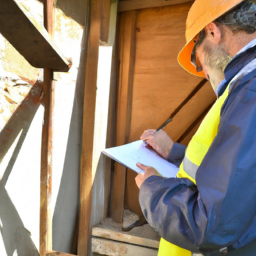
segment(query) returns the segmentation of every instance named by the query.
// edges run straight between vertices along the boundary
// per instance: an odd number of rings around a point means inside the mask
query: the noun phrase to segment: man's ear
[[[205,27],[205,30],[208,41],[209,39],[213,44],[218,45],[220,43],[221,39],[221,34],[222,36],[220,28],[214,23],[213,22],[209,24]]]

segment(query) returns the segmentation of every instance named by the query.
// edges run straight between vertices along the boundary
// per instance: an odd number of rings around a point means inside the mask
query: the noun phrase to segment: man
[[[179,167],[179,172],[176,178],[167,179],[159,176],[156,170],[138,163],[138,166],[146,173],[136,176],[136,182],[140,190],[139,198],[142,210],[148,222],[165,240],[192,252],[199,252],[208,256],[223,255],[238,256],[256,256],[256,250],[256,0],[196,0],[188,14],[186,37],[187,43],[179,55],[178,59],[181,65],[188,71],[193,74],[206,77],[211,83],[218,96],[217,101],[209,112],[185,151],[185,146],[174,144],[164,131],[146,130],[140,138],[146,141],[161,155]]]

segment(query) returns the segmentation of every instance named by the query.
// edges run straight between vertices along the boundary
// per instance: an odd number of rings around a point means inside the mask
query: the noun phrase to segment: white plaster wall
[[[59,7],[65,6],[65,13],[60,8],[56,9],[55,31],[54,40],[66,57],[72,57],[73,66],[68,73],[55,73],[56,87],[55,107],[53,125],[54,138],[53,145],[53,195],[52,199],[53,219],[53,250],[70,253],[74,253],[76,245],[72,243],[75,232],[75,224],[78,211],[81,143],[83,100],[84,72],[84,57],[83,38],[85,18],[85,11],[81,12],[81,6],[86,10],[87,0],[81,0],[73,1],[57,0],[61,3]],[[4,159],[0,159],[0,180],[8,169],[9,175],[6,183],[0,183],[0,256],[28,256],[38,255],[39,247],[39,224],[40,202],[40,177],[41,133],[44,108],[41,106],[37,111],[28,131],[20,134],[22,138],[18,137]],[[0,36],[0,76],[15,76],[20,75],[20,70],[13,68],[16,64],[11,54],[7,58],[5,52],[8,42]],[[34,14],[35,18],[42,22],[42,3],[36,0],[17,0]],[[76,14],[76,8],[79,8],[79,17],[74,18],[83,22],[81,24],[77,23],[72,16]],[[29,71],[37,72],[36,77],[41,73],[29,66]],[[28,79],[33,75],[28,72]],[[69,17],[66,14],[73,14]]]

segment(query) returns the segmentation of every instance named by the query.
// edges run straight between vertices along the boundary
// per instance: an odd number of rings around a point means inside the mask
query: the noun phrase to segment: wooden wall
[[[210,85],[206,80],[192,75],[188,73],[180,67],[177,61],[177,56],[179,52],[185,44],[185,21],[192,2],[182,4],[122,12],[120,16],[119,41],[119,59],[120,63],[117,106],[117,145],[119,145],[137,140],[145,129],[155,129],[172,115],[175,113],[174,120],[165,129],[171,138],[176,141],[187,144],[195,132],[203,118],[216,98]],[[141,214],[138,199],[138,190],[135,184],[134,179],[136,175],[133,171],[127,170],[116,163],[114,173],[112,196],[111,216],[115,221],[120,222],[122,213],[123,206],[137,213]]]

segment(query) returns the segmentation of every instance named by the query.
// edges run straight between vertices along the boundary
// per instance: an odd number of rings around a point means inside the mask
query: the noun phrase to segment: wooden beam
[[[182,102],[174,111],[170,116],[170,118],[174,118],[181,109],[195,96],[198,92],[207,82],[206,78],[205,80],[204,78],[195,88]]]
[[[103,222],[92,229],[92,234],[95,238],[96,237],[127,243],[152,248],[158,249],[159,247],[159,242],[160,238],[153,230],[148,224],[139,227],[135,227],[135,228],[128,232],[122,231],[122,229],[121,224],[116,223],[111,220],[112,219],[107,219],[103,221]]]
[[[216,96],[209,82],[208,82],[202,86],[202,83],[191,93],[189,99],[184,106],[178,110],[175,115],[173,121],[166,126],[165,130],[171,137],[175,142],[180,141],[181,136],[185,133],[190,126],[193,125],[194,121],[200,117],[205,110],[209,108],[216,100]],[[198,90],[196,89],[201,88]]]
[[[52,69],[56,71],[68,71],[70,67],[70,63],[63,55],[60,51],[55,44],[53,40],[46,30],[33,16],[22,4],[18,4],[15,0],[0,0],[0,25],[0,32],[24,57],[32,66],[39,68],[48,68]]]
[[[101,25],[102,4],[102,0],[91,0],[90,7],[89,21],[87,31],[88,29],[88,40],[86,53],[85,76],[84,106],[83,121],[83,132],[82,145],[81,166],[80,189],[80,206],[79,227],[78,250],[78,254],[81,256],[89,255],[90,243],[90,224],[91,214],[92,192],[93,178],[92,173],[93,153],[94,131],[95,116],[96,102],[97,80],[98,60]]]
[[[157,7],[168,6],[172,5],[181,4],[194,1],[195,0],[121,0],[119,4],[118,12],[122,12],[134,10],[149,8]]]
[[[52,252],[47,253],[47,256],[74,256],[76,255],[61,252],[52,251]]]
[[[108,240],[97,238],[92,238],[92,250],[94,253],[98,253],[102,255],[108,255],[129,256],[133,256],[137,255],[142,256],[157,256],[158,251],[155,249],[148,248],[146,247],[142,247],[134,245],[123,243]]]
[[[54,101],[55,85],[53,79],[53,71],[49,69],[44,69],[44,80],[43,84],[44,100],[44,109],[45,107],[42,134],[41,162],[41,169],[40,192],[40,255],[45,256],[47,252],[52,251],[52,207],[51,203],[52,195],[52,139],[53,135],[52,126],[53,119]],[[54,13],[53,0],[46,0],[44,4],[44,16],[45,26],[51,35],[53,35],[53,21]]]
[[[123,144],[128,143],[130,131],[131,120],[131,116],[133,80],[134,68],[135,60],[136,38],[135,34],[136,32],[136,11],[130,11],[122,14],[120,18],[120,32],[119,36],[120,40],[119,47],[119,55],[120,65],[117,98],[117,115],[116,146],[123,145]],[[125,187],[126,171],[125,167],[115,162],[112,193],[110,213],[112,219],[116,222],[121,223],[122,219],[124,200]]]
[[[213,104],[210,104],[208,108],[205,109],[199,117],[195,119],[195,120],[190,126],[181,136],[177,141],[178,143],[182,143],[182,142],[191,132],[198,124],[200,122],[201,122],[206,115],[209,111],[211,108]]]

